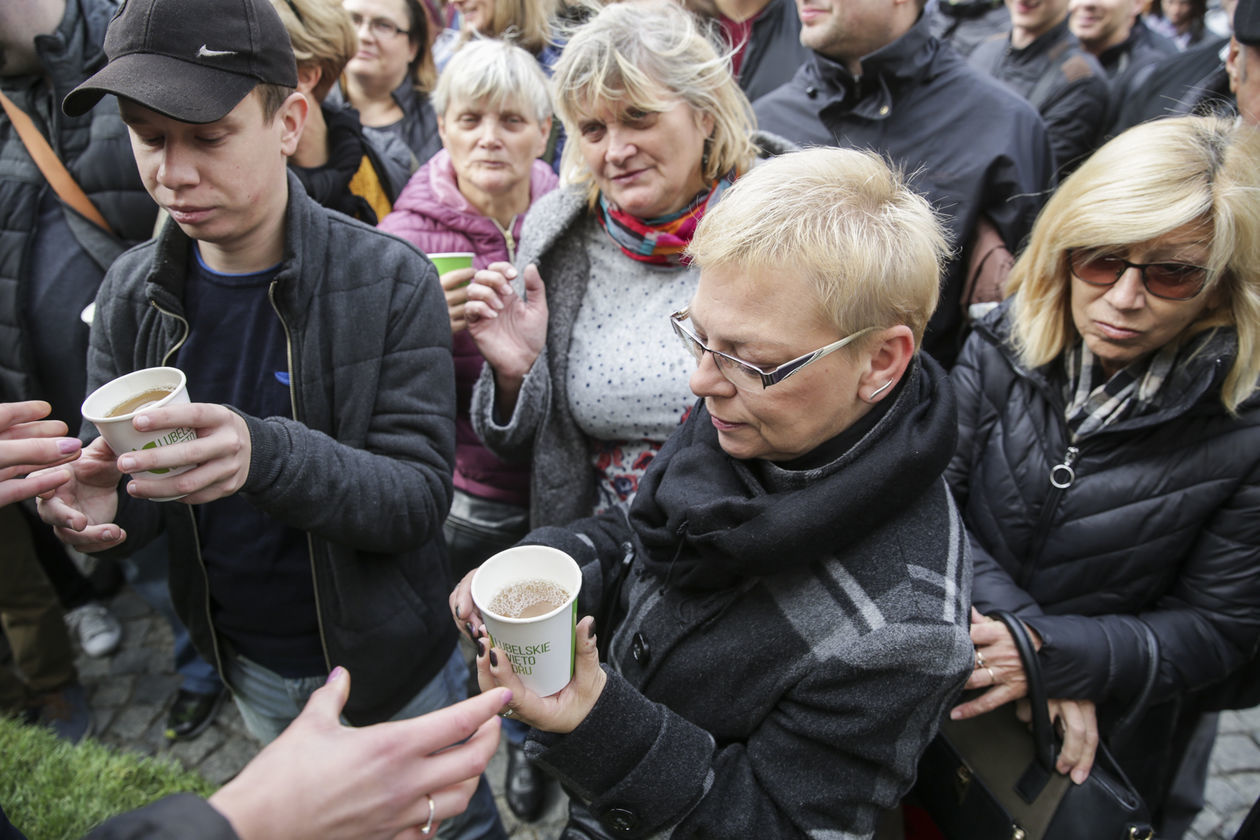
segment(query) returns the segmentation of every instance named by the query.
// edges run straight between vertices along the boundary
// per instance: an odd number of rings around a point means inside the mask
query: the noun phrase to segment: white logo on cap
[[[220,50],[213,50],[208,48],[204,43],[197,52],[197,57],[214,57],[232,55],[237,54],[237,51]]]

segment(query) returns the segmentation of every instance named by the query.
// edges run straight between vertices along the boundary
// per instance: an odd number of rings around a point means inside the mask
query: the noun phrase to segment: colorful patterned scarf
[[[711,188],[698,194],[686,207],[674,214],[654,219],[644,220],[611,206],[601,192],[597,216],[601,225],[626,255],[636,260],[659,265],[678,266],[688,264],[684,252],[705,212],[736,179],[739,173],[733,168]]]

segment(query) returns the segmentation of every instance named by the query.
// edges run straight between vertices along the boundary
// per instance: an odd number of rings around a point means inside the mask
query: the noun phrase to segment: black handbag
[[[947,720],[921,759],[915,795],[947,840],[1150,840],[1154,835],[1146,806],[1105,745],[1100,742],[1093,768],[1086,782],[1078,786],[1054,769],[1059,742],[1048,716],[1047,699],[1033,644],[1022,622],[1009,612],[995,611],[990,616],[1006,623],[1015,642],[1026,674],[1032,715],[1032,729],[1016,717],[1013,702],[984,715],[961,721]],[[1158,642],[1145,622],[1134,620],[1147,644],[1148,664],[1144,686],[1129,711],[1113,729],[1112,741],[1125,737],[1144,710],[1154,685],[1158,664]]]

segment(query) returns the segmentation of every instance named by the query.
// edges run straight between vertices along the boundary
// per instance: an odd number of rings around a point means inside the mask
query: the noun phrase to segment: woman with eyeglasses
[[[959,447],[948,474],[975,550],[973,641],[978,655],[968,686],[984,693],[954,710],[954,717],[971,717],[1025,696],[1025,676],[1005,626],[982,615],[997,608],[1020,615],[1035,639],[1054,715],[1066,731],[1058,768],[1079,783],[1090,772],[1097,742],[1142,687],[1151,652],[1135,616],[1152,629],[1159,649],[1154,701],[1119,760],[1163,826],[1159,837],[1178,837],[1189,820],[1164,810],[1170,785],[1198,719],[1196,692],[1221,680],[1253,657],[1260,635],[1260,260],[1260,140],[1249,128],[1211,118],[1179,118],[1143,124],[1110,141],[1065,181],[1045,206],[1011,275],[1008,299],[977,326],[952,374],[960,403]]]
[[[662,319],[681,341],[696,399],[684,422],[650,463],[630,510],[533,531],[525,540],[568,552],[583,567],[575,675],[560,693],[540,698],[522,687],[505,655],[483,633],[465,578],[451,596],[452,615],[476,627],[480,687],[509,686],[514,697],[502,713],[532,725],[526,749],[538,766],[561,780],[570,794],[569,840],[633,835],[696,838],[870,837],[881,810],[895,805],[913,780],[917,759],[970,671],[971,648],[967,633],[970,568],[964,529],[943,477],[956,441],[956,411],[947,375],[919,347],[938,297],[939,269],[947,244],[931,207],[874,153],[818,148],[777,157],[743,176],[702,220],[688,249],[700,278],[686,308]]]
[[[347,104],[356,110],[366,135],[394,158],[404,156],[408,174],[430,159],[441,147],[435,113],[428,97],[438,79],[431,48],[434,27],[421,0],[343,0],[358,37],[358,49],[347,64],[339,84],[328,96],[333,105]]]

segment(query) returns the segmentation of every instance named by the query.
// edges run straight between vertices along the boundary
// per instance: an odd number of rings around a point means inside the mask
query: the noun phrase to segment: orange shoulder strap
[[[108,233],[114,235],[108,223],[67,170],[53,149],[28,115],[14,104],[7,96],[0,92],[0,104],[9,117],[20,138],[43,175],[63,202]]]

